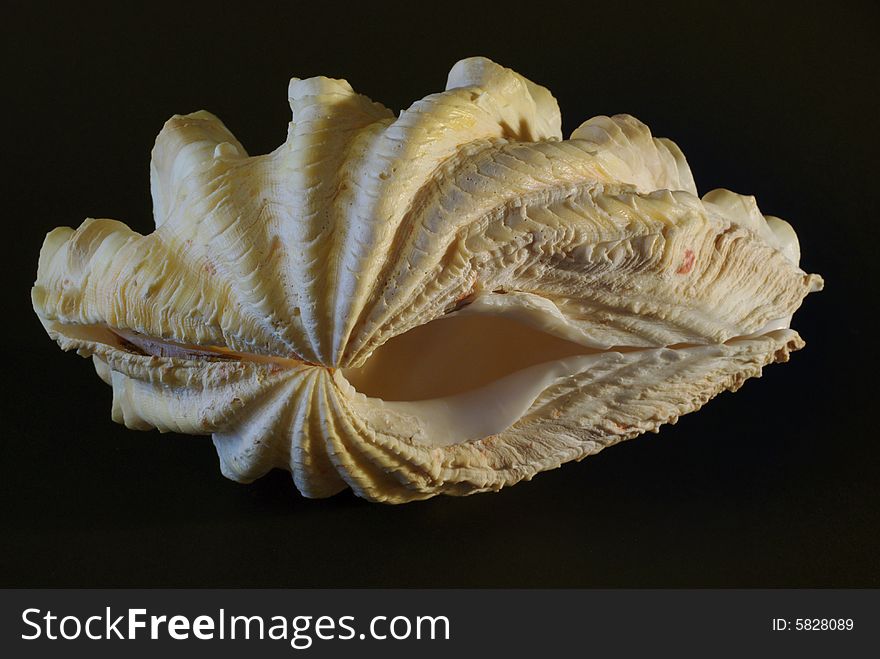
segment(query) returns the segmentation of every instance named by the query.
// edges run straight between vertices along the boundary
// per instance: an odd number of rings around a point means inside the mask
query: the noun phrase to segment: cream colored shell
[[[484,58],[471,58],[454,65],[444,92],[427,96],[398,115],[354,92],[347,82],[320,77],[290,82],[291,121],[286,142],[270,154],[251,157],[218,119],[205,111],[168,120],[152,152],[151,183],[156,231],[144,237],[113,219],[88,219],[77,230],[58,228],[46,237],[32,294],[35,309],[52,339],[93,359],[98,374],[113,387],[113,419],[131,428],[213,435],[224,475],[246,483],[277,467],[289,470],[303,495],[322,498],[348,487],[370,500],[392,502],[499,489],[677,419],[804,345],[788,323],[808,292],[821,288],[821,278],[800,271],[797,238],[787,222],[761,215],[753,199],[718,189],[700,198],[681,150],[628,115],[592,118],[563,141],[558,106],[549,91]]]

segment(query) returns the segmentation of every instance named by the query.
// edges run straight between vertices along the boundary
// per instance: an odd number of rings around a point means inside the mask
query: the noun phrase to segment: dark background
[[[368,3],[182,3],[172,5],[8,4],[3,23],[3,340],[0,466],[0,585],[33,586],[880,586],[875,375],[877,353],[870,313],[876,303],[878,10],[871,3],[788,8],[776,3],[574,3]],[[245,487],[223,479],[210,438],[129,431],[110,421],[111,390],[98,379],[90,362],[57,350],[31,310],[29,293],[43,236],[57,225],[77,226],[86,216],[120,218],[142,233],[152,230],[148,154],[161,125],[170,115],[206,108],[219,116],[252,154],[270,151],[286,138],[288,78],[322,74],[346,78],[358,90],[396,110],[442,87],[454,61],[481,53],[548,87],[560,101],[566,135],[590,115],[629,112],[682,146],[702,193],[718,186],[756,196],[763,211],[791,220],[801,239],[804,269],[825,276],[826,291],[810,296],[793,322],[809,345],[791,359],[678,423],[498,493],[434,500],[394,507],[366,503],[347,492],[327,500],[304,500],[283,471]]]

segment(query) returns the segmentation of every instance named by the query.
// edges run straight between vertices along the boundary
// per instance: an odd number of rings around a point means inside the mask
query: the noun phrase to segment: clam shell
[[[290,82],[291,121],[286,142],[270,154],[252,157],[218,119],[205,111],[171,118],[157,137],[150,169],[156,231],[144,237],[114,219],[87,219],[78,229],[58,228],[46,237],[32,294],[34,308],[50,336],[63,348],[93,358],[98,375],[113,387],[113,419],[131,428],[212,435],[225,476],[247,483],[274,468],[288,469],[301,493],[314,498],[349,488],[372,501],[394,502],[499,489],[673,421],[804,346],[789,321],[807,293],[821,289],[822,279],[800,270],[797,237],[787,222],[760,214],[754,199],[718,189],[700,198],[682,151],[629,115],[592,118],[563,141],[558,106],[549,91],[482,57],[456,63],[444,91],[424,98],[399,115],[353,91],[347,82],[320,77]]]

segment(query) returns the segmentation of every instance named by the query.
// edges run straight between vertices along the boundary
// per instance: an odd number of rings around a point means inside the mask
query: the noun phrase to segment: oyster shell
[[[151,181],[156,231],[144,236],[111,219],[87,219],[78,229],[56,228],[45,240],[32,293],[34,308],[48,333],[64,349],[92,357],[97,372],[113,389],[113,419],[131,428],[213,435],[224,475],[248,483],[276,467],[289,470],[305,496],[324,497],[348,487],[370,500],[394,502],[499,489],[677,419],[804,345],[789,321],[807,293],[821,289],[822,278],[801,271],[796,234],[785,221],[761,215],[753,199],[719,189],[699,198],[682,151],[628,115],[592,118],[563,141],[558,106],[549,91],[484,58],[471,58],[452,67],[445,92],[429,95],[398,115],[354,92],[347,82],[320,77],[290,82],[291,121],[286,142],[270,154],[252,157],[217,118],[204,111],[168,120],[152,152]]]

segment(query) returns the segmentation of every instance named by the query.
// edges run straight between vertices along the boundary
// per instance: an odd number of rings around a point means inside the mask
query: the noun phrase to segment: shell
[[[142,236],[114,219],[87,219],[78,229],[58,228],[46,237],[31,298],[47,333],[63,348],[92,358],[99,376],[113,387],[112,418],[130,428],[212,435],[225,476],[246,483],[276,468],[288,469],[303,495],[324,498],[348,487],[371,501],[398,502],[499,489],[676,420],[804,345],[789,321],[807,293],[821,289],[822,279],[800,270],[798,240],[787,222],[761,215],[753,198],[718,189],[700,198],[682,151],[629,115],[592,118],[563,141],[558,106],[549,91],[486,59],[472,57],[453,66],[445,91],[427,96],[398,115],[354,92],[347,82],[321,77],[290,81],[289,98],[293,114],[286,142],[270,154],[252,157],[217,118],[205,111],[171,118],[156,139],[150,173],[156,231]]]

